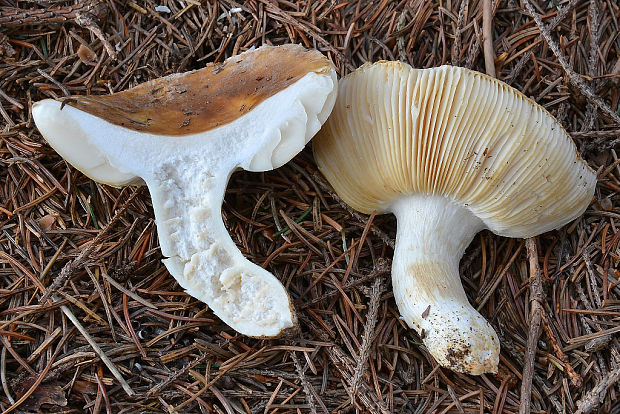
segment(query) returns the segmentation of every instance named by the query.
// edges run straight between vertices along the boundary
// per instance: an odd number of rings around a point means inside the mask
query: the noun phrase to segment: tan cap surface
[[[158,135],[181,136],[203,132],[231,122],[248,112],[265,100],[296,82],[309,72],[327,73],[332,65],[319,51],[306,49],[299,45],[290,44],[277,47],[262,47],[230,58],[223,64],[209,64],[205,68],[191,72],[171,75],[141,84],[131,89],[111,95],[95,96],[73,96],[65,103],[119,126]]]
[[[544,109],[508,85],[480,73],[462,68],[446,66],[431,69],[417,70],[402,62],[381,62],[371,65],[365,65],[339,82],[339,99],[328,121],[312,142],[318,166],[342,198],[354,208],[365,213],[390,211],[390,206],[403,195],[420,194],[444,196],[469,209],[490,229],[498,234],[515,237],[528,237],[559,227],[581,214],[591,200],[596,180],[595,174],[579,156],[570,137],[556,120]]]

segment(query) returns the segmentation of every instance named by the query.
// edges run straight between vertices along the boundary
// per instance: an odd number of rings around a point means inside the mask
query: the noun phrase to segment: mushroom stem
[[[496,333],[490,325],[469,303],[460,280],[458,266],[465,249],[476,233],[485,228],[484,223],[467,209],[444,197],[417,195],[400,199],[390,207],[397,218],[398,228],[392,270],[394,296],[401,315],[408,325],[419,333],[429,351],[439,364],[460,372],[477,375],[487,372],[496,372],[499,359],[499,343]]]
[[[228,179],[233,170],[231,166],[223,171],[212,171],[209,167],[215,164],[208,159],[208,153],[189,160],[165,162],[144,178],[151,193],[164,261],[168,269],[187,292],[208,304],[221,319],[238,332],[251,336],[274,336],[286,329],[296,327],[296,322],[287,293],[281,283],[269,272],[246,259],[236,247],[222,221],[221,206]]]

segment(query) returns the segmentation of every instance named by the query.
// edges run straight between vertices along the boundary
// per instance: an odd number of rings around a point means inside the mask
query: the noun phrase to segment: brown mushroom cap
[[[390,206],[403,195],[420,194],[443,196],[467,208],[495,233],[513,237],[529,237],[559,227],[580,215],[591,200],[596,182],[596,175],[580,157],[572,140],[559,123],[545,109],[504,83],[480,73],[463,68],[446,66],[419,70],[400,62],[381,62],[365,65],[339,82],[339,96],[330,118],[313,141],[314,153],[319,168],[342,198],[354,208],[365,213],[390,211]]]
[[[330,94],[326,102],[316,97],[323,97],[326,87],[330,92],[337,79],[332,64],[320,52],[291,44],[279,46],[263,46],[229,58],[220,65],[209,64],[201,70],[171,75],[146,82],[128,90],[111,95],[93,96],[72,96],[64,99],[57,109],[50,99],[33,105],[33,118],[55,150],[82,172],[97,181],[116,186],[142,183],[142,179],[116,163],[88,138],[104,134],[118,138],[125,150],[128,144],[144,142],[147,147],[154,145],[154,137],[175,141],[200,135],[204,140],[211,141],[216,137],[229,133],[236,137],[247,135],[249,149],[255,150],[255,157],[239,166],[254,171],[261,171],[279,166],[299,151],[320,127],[331,111],[336,92]],[[271,110],[266,113],[264,109],[280,98],[289,100],[289,106],[302,105],[290,120],[287,111]],[[316,84],[316,89],[298,90],[305,81]],[[273,136],[261,144],[257,140],[265,131]],[[253,117],[262,110],[259,120],[246,121]],[[74,115],[83,120],[75,123]],[[331,79],[324,86],[325,79]]]
[[[229,58],[222,64],[208,64],[205,68],[191,72],[176,74],[143,83],[131,89],[111,95],[93,96],[76,96],[65,99],[67,104],[105,120],[110,123],[130,129],[158,135],[181,136],[203,132],[231,122],[244,115],[266,99],[285,89],[310,72],[327,74],[332,67],[320,52],[306,49],[299,45],[290,44],[277,47],[264,47]]]

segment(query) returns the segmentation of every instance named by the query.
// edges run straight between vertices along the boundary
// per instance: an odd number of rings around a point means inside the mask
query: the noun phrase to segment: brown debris
[[[16,53],[14,49],[11,45],[7,36],[1,33],[0,34],[0,57],[4,56],[9,58],[13,57]]]
[[[243,1],[19,1],[0,1],[0,383],[0,410],[27,411],[33,398],[50,398],[40,411],[102,412],[246,412],[517,413],[527,400],[521,385],[527,384],[530,412],[612,413],[620,403],[618,364],[620,360],[620,167],[616,151],[620,141],[617,113],[620,102],[619,6],[608,0],[440,1]],[[600,173],[595,200],[583,216],[564,228],[537,237],[537,253],[528,255],[538,263],[541,282],[533,301],[525,243],[482,232],[468,248],[461,263],[462,282],[471,300],[497,330],[502,342],[499,374],[470,377],[441,368],[430,358],[418,336],[399,319],[388,278],[395,233],[395,219],[389,215],[368,216],[352,211],[339,199],[317,171],[309,149],[278,170],[260,174],[239,172],[231,178],[222,212],[230,234],[247,257],[271,271],[288,287],[299,316],[301,333],[284,339],[262,340],[240,336],[215,317],[205,305],[185,294],[163,266],[148,190],[120,189],[96,184],[66,164],[42,139],[29,116],[32,101],[72,95],[103,95],[124,90],[160,76],[222,64],[226,58],[260,45],[295,43],[317,49],[332,60],[342,76],[369,60],[400,58],[419,69],[454,63],[481,71],[492,61],[497,76],[547,108],[572,134],[588,163]],[[538,341],[530,332],[530,307],[535,303],[541,314]],[[483,12],[484,5],[492,6],[491,45]],[[129,397],[110,367],[136,395]],[[84,332],[78,330],[63,309],[75,316]],[[377,280],[382,280],[383,294],[372,293]],[[170,13],[155,11],[160,4],[169,7]]]
[[[39,386],[23,403],[20,408],[28,412],[38,412],[43,405],[61,407],[67,406],[67,400],[64,392],[62,388],[63,384],[57,381],[50,381]],[[30,377],[21,383],[16,391],[16,395],[20,397],[35,383],[36,378]]]
[[[96,65],[97,61],[97,57],[95,53],[89,47],[84,45],[85,44],[80,44],[79,48],[78,48],[77,52],[76,52],[81,62],[86,64],[89,65]],[[62,102],[66,102],[66,100]]]

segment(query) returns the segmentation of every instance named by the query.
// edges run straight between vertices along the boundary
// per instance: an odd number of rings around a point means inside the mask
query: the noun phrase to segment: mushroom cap
[[[278,167],[295,156],[318,130],[331,111],[336,95],[336,74],[331,62],[316,50],[308,50],[299,45],[290,44],[279,46],[263,46],[232,57],[221,64],[208,64],[205,68],[180,74],[174,74],[143,83],[131,89],[110,95],[92,96],[74,96],[62,99],[62,104],[53,100],[45,100],[34,104],[32,111],[37,126],[53,148],[73,165],[94,180],[116,186],[141,183],[141,178],[110,161],[108,156],[90,143],[91,135],[122,135],[126,142],[140,140],[147,136],[153,136],[179,140],[180,145],[195,137],[208,140],[228,133],[222,131],[231,126],[235,134],[245,133],[249,137],[248,148],[252,150],[252,157],[242,163],[241,167],[253,171],[264,171]],[[301,111],[278,111],[271,109],[268,118],[262,113],[262,128],[252,131],[257,125],[244,125],[242,119],[284,91],[288,91],[289,105],[301,103]],[[252,142],[254,135],[271,136],[261,142]],[[304,119],[300,119],[299,112],[305,113]]]
[[[384,62],[366,64],[339,81],[338,99],[331,115],[313,141],[314,154],[319,168],[345,202],[363,213],[391,211],[391,205],[401,197],[413,194],[444,196],[467,208],[495,233],[512,237],[529,237],[560,227],[580,215],[592,199],[596,181],[595,174],[577,152],[575,145],[565,130],[545,109],[504,83],[478,72],[458,67],[446,66],[429,69],[414,69],[404,62]]]
[[[247,260],[235,245],[222,221],[221,206],[229,176],[237,167],[259,172],[275,168],[294,157],[315,134],[331,112],[337,92],[335,70],[329,61],[317,51],[309,51],[298,45],[287,45],[277,47],[265,46],[228,59],[221,65],[210,65],[203,69],[146,82],[130,90],[109,96],[71,97],[61,102],[49,99],[36,103],[32,110],[34,120],[42,135],[64,158],[94,180],[117,186],[144,181],[150,191],[165,266],[187,292],[206,303],[223,320],[239,332],[252,336],[276,336],[296,327],[296,320],[286,288],[271,273]]]

